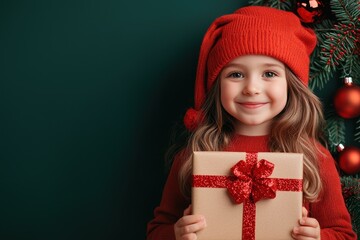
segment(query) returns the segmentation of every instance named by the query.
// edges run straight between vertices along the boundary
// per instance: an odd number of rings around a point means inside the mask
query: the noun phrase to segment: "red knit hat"
[[[205,35],[201,46],[197,70],[195,85],[195,91],[194,108],[188,109],[184,118],[184,123],[187,129],[194,130],[202,120],[202,116],[201,107],[205,100],[207,93],[213,85],[215,80],[225,65],[235,58],[244,55],[266,55],[277,59],[287,65],[298,78],[302,81],[304,85],[308,85],[309,65],[310,61],[309,57],[316,45],[316,34],[310,29],[303,27],[298,17],[294,14],[290,12],[262,6],[250,6],[241,8],[236,11],[232,14],[222,16],[216,19],[210,26]]]

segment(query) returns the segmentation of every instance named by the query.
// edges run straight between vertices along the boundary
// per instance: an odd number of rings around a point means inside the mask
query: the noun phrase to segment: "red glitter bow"
[[[272,199],[276,197],[276,192],[277,188],[275,179],[268,178],[272,173],[274,169],[274,164],[266,160],[263,159],[255,163],[247,161],[239,161],[236,165],[231,168],[231,172],[233,173],[234,177],[227,182],[226,186],[230,194],[236,203],[239,204],[243,203],[247,199],[255,203],[262,199]]]

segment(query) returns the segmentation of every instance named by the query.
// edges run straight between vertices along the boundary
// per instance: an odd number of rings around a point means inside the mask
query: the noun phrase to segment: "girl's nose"
[[[242,93],[245,95],[255,95],[260,93],[261,92],[261,88],[258,82],[258,80],[254,79],[248,79],[245,84]]]

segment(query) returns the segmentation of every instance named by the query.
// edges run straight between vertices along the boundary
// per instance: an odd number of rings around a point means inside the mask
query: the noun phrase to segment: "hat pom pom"
[[[189,108],[186,113],[184,117],[184,124],[186,128],[190,131],[194,131],[199,125],[203,119],[203,115],[201,110],[198,111],[192,108]]]

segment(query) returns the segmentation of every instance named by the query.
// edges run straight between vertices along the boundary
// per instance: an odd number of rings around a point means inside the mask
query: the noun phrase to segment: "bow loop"
[[[244,180],[246,181],[251,179],[251,176],[252,166],[245,161],[239,161],[238,163],[234,165],[231,169],[231,173],[239,179]]]
[[[249,199],[252,187],[252,182],[250,179],[247,181],[242,180],[238,179],[236,179],[233,181],[228,182],[227,186],[228,191],[236,203],[239,204],[243,203],[246,199]]]
[[[253,170],[253,174],[254,178],[259,179],[265,178],[269,177],[272,173],[274,169],[274,164],[264,159],[261,159],[261,160],[257,162]]]

